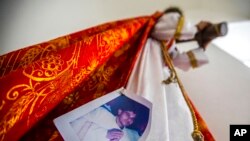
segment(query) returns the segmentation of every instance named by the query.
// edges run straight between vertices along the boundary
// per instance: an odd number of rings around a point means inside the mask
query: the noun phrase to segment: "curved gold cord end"
[[[204,137],[202,133],[200,131],[196,130],[192,133],[193,140],[196,141],[204,141]]]

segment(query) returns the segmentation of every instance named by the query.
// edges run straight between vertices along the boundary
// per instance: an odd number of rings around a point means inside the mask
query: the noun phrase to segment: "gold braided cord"
[[[197,68],[198,67],[198,63],[196,58],[195,57],[194,53],[192,51],[188,51],[187,53],[190,63],[192,67],[193,68]]]
[[[163,53],[165,64],[169,67],[170,71],[170,73],[174,73],[175,79],[177,80],[177,84],[178,83],[184,98],[188,106],[191,113],[193,122],[194,130],[192,134],[192,136],[194,140],[195,141],[204,141],[204,137],[201,132],[200,130],[199,132],[199,128],[197,120],[194,109],[193,108],[187,96],[187,94],[182,83],[181,82],[174,68],[174,66],[171,59],[169,55],[165,50],[165,46],[163,41],[162,40],[161,48]]]
[[[174,35],[175,39],[179,39],[181,35],[181,33],[184,23],[184,16],[181,16],[178,22],[178,24]]]

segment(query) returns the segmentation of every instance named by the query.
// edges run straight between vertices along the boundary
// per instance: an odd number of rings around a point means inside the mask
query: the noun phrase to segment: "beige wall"
[[[66,0],[44,0],[40,1],[36,0],[2,0],[0,3],[0,55],[26,46],[42,42],[48,40],[92,26],[105,22],[125,18],[148,14],[152,14],[155,10],[163,10],[169,5],[177,5],[183,8],[187,16],[194,22],[203,19],[207,19],[215,22],[220,21],[228,21],[232,22],[250,19],[250,0],[118,0],[76,0],[72,1]],[[180,76],[184,83],[191,98],[207,122],[212,132],[218,141],[229,140],[229,124],[242,124],[246,123],[250,124],[250,111],[248,101],[250,97],[246,95],[250,92],[248,85],[250,82],[250,74],[249,69],[242,65],[233,58],[215,47],[208,48],[208,55],[210,59],[210,64],[200,69],[184,73],[179,71]]]
[[[157,10],[162,10],[171,5],[177,5],[183,8],[187,16],[195,22],[201,19],[206,19],[217,22],[218,21],[235,21],[250,18],[250,0],[185,0],[187,1],[179,0],[135,0],[104,0],[76,0],[72,1],[66,0],[55,0],[51,1],[47,0],[40,1],[36,0],[2,0],[0,6],[0,19],[1,17],[0,28],[1,32],[0,37],[1,48],[0,49],[0,54],[1,54],[26,46],[51,39],[63,35],[108,21],[141,15],[150,14]]]
[[[195,104],[201,114],[205,120],[211,131],[215,137],[219,141],[229,141],[229,124],[250,124],[250,102],[249,104],[250,94],[249,96],[250,89],[249,85],[250,81],[250,69],[234,58],[218,48],[211,44],[207,50],[207,54],[209,59],[209,64],[200,68],[199,68],[185,72],[177,69],[179,75],[189,95]],[[186,44],[179,47],[184,50],[190,46]],[[195,44],[189,44],[192,46]]]

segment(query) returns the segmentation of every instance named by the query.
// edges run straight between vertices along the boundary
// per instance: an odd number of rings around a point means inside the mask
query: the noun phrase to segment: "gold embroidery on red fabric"
[[[58,131],[54,131],[52,135],[48,141],[55,141],[53,140],[57,141],[56,140],[59,136],[59,132]]]
[[[6,55],[2,55],[4,56],[0,56],[0,68],[4,67],[2,66],[4,61],[6,57]]]
[[[108,28],[116,25],[116,22],[114,22],[112,23],[104,24],[100,26],[92,28],[90,31],[91,34],[91,32],[94,33],[99,33],[107,30]]]
[[[10,63],[11,61],[11,60],[14,55],[15,54],[11,54],[11,55],[8,59],[8,61],[6,65],[7,66],[4,66],[2,75],[3,77],[5,73],[8,68],[13,67],[13,65],[12,67]]]
[[[64,64],[64,61],[60,59],[60,56],[57,56],[51,55],[42,59],[41,64],[40,62],[32,65],[33,66],[26,69],[24,69],[23,74],[29,78],[35,81],[50,81],[56,78],[59,74],[63,72],[62,69],[62,64]]]
[[[122,54],[130,48],[130,45],[129,44],[125,44],[127,45],[123,45],[125,46],[123,47],[119,50],[114,53],[114,56],[117,57],[121,56]]]
[[[50,54],[50,49],[54,49],[55,45],[50,44],[43,49],[41,57],[38,61],[36,61],[24,68],[23,73],[24,76],[28,77],[28,84],[18,84],[14,86],[8,91],[6,95],[6,99],[10,100],[16,99],[10,107],[8,107],[8,111],[0,121],[0,139],[3,140],[5,135],[13,126],[17,124],[19,120],[26,119],[27,117],[26,125],[30,126],[29,122],[33,123],[44,115],[45,111],[48,111],[48,106],[44,106],[45,105],[61,99],[59,95],[62,94],[66,94],[78,86],[81,81],[88,75],[95,70],[100,63],[109,56],[113,54],[115,50],[120,48],[121,45],[126,42],[129,36],[135,32],[142,24],[145,20],[140,21],[135,21],[131,24],[126,24],[125,26],[106,31],[101,33],[97,34],[92,41],[91,49],[87,48],[86,50],[94,52],[91,56],[92,57],[88,56],[89,60],[84,64],[78,65],[78,59],[80,55],[80,51],[81,47],[85,47],[86,42],[78,42],[74,45],[70,46],[75,49],[72,54],[68,55],[72,57],[67,61],[62,59],[60,55],[56,55]],[[96,92],[93,97],[100,97],[103,93],[100,95],[100,91],[107,85],[110,80],[110,76],[114,73],[118,66],[110,66],[104,70],[101,68],[98,73],[93,79],[93,84],[97,84],[96,86],[91,84],[90,85],[96,87]],[[60,87],[63,87],[63,89],[59,91],[54,91]],[[34,112],[34,108],[39,108],[39,111]],[[44,63],[48,60],[48,64]],[[130,28],[131,25],[134,28]],[[45,84],[44,81],[48,81]],[[39,106],[41,103],[43,106]],[[28,119],[32,117],[32,120]]]
[[[67,47],[69,44],[69,38],[71,37],[67,36],[62,36],[64,37],[60,37],[53,40],[49,41],[49,43],[55,46],[56,46],[57,50]]]
[[[89,65],[88,67],[84,67],[80,69],[80,72],[75,75],[73,80],[72,81],[72,85],[77,85],[84,79],[86,75],[90,74],[97,66],[99,62],[97,61],[99,60],[97,60],[93,58],[94,59],[90,59],[89,61]]]
[[[36,102],[38,102],[38,100],[44,100],[46,97],[44,91],[47,89],[43,89],[38,92],[36,92],[36,88],[34,88],[38,85],[34,85],[30,84],[30,86],[22,84],[20,85],[18,85],[9,91],[7,95],[7,99],[10,98],[9,100],[12,100],[18,96],[18,92],[19,91],[13,90],[18,88],[22,88],[22,90],[23,91],[27,91],[27,93],[19,98],[19,99],[15,101],[15,102],[11,107],[8,112],[3,118],[3,119],[0,124],[2,129],[0,131],[1,131],[0,134],[6,134],[9,129],[14,126],[14,125],[25,113],[28,109],[28,115],[31,115],[36,104],[40,104]],[[11,98],[9,95],[13,92],[14,98]],[[28,125],[29,121],[29,119],[27,122]],[[31,81],[30,79],[30,83],[32,83]],[[38,99],[41,98],[43,99]],[[23,88],[21,87],[25,87]]]
[[[92,42],[94,38],[94,36],[89,36],[91,37],[84,38],[83,41],[86,45],[90,45]]]
[[[40,59],[49,55],[52,51],[56,51],[60,49],[64,48],[69,45],[69,37],[65,36],[67,37],[63,37],[59,38],[49,41],[47,46],[45,47],[44,48],[39,45],[34,46],[25,53],[21,59],[19,66],[24,67],[31,63],[40,55]]]
[[[34,61],[35,58],[41,53],[43,49],[39,46],[35,46],[35,47],[30,49],[27,51],[26,52],[21,59],[20,64],[19,62],[19,66],[25,67],[25,66],[29,64],[33,61]]]
[[[108,67],[102,66],[92,78],[93,81],[87,86],[91,86],[92,83],[92,88],[90,89],[96,89],[96,91],[93,96],[94,99],[99,97],[105,94],[105,91],[102,90],[109,84],[110,80],[111,77],[114,72],[118,67],[118,65],[114,65],[116,66],[110,66]]]
[[[8,92],[6,98],[6,99],[11,100],[17,100],[10,109],[8,113],[7,113],[5,117],[7,118],[9,115],[12,119],[13,124],[14,123],[22,116],[25,111],[29,110],[28,115],[31,115],[38,101],[41,102],[46,98],[47,94],[51,93],[54,89],[53,85],[50,83],[39,88],[40,83],[39,82],[34,84],[32,83],[35,82],[30,79],[29,81],[29,85],[23,84],[17,85],[13,87]],[[25,93],[25,95],[21,96],[18,100],[17,98],[19,95],[18,91],[26,92]]]
[[[41,81],[49,81],[53,80],[62,74],[66,71],[71,67],[75,68],[77,65],[79,56],[79,52],[80,48],[75,47],[72,58],[68,61],[67,62],[67,66],[66,68],[62,70],[62,66],[65,62],[63,61],[59,55],[50,55],[43,58],[41,60],[39,63],[35,63],[31,65],[33,66],[25,69],[24,68],[23,74],[32,80],[40,82]],[[31,69],[33,70],[30,70]]]
[[[73,93],[64,98],[63,103],[68,105],[73,106],[76,101],[77,101],[80,96],[78,91],[77,91]]]
[[[19,84],[21,85],[17,85],[13,87],[7,92],[6,97],[7,100],[16,100],[18,98],[19,94],[18,88],[19,90],[20,88],[24,90],[24,91],[28,89],[33,89],[29,87],[31,86],[30,85],[24,84]]]
[[[63,82],[64,78],[60,78],[59,74],[64,77],[63,73],[64,72],[65,73],[71,68],[69,67],[74,68],[77,66],[79,54],[80,52],[80,48],[75,47],[75,49],[71,58],[67,63],[68,66],[63,70],[60,68],[63,63],[59,56],[51,56],[53,55],[44,58],[41,62],[46,61],[50,65],[46,66],[40,66],[40,70],[36,69],[35,70],[33,65],[32,67],[32,71],[29,75],[24,69],[23,74],[29,78],[29,84],[19,84],[14,86],[7,92],[6,97],[7,100],[16,100],[15,102],[10,108],[8,112],[3,118],[3,119],[0,123],[0,135],[2,134],[2,140],[4,139],[4,135],[7,133],[10,128],[12,128],[17,121],[20,120],[25,113],[29,115],[26,116],[28,116],[27,125],[29,125],[29,116],[32,114],[35,107],[39,106],[48,95],[50,93],[54,91],[56,87],[55,85],[61,84],[67,82]],[[60,80],[53,82],[55,83],[48,83],[44,85],[40,86],[40,82],[42,81],[55,79],[57,78]],[[26,93],[23,95],[17,99],[17,97],[19,97],[19,92]],[[51,71],[54,73],[49,73],[46,71]],[[61,70],[60,74],[57,72]],[[36,76],[32,75],[36,74]],[[65,77],[69,77],[68,75]],[[42,107],[45,108],[46,110],[46,107]]]
[[[44,72],[45,77],[47,77],[56,76],[58,73],[59,72],[62,70],[62,65],[63,67],[64,62],[61,58],[60,60],[61,56],[57,55],[51,55],[46,57],[44,57],[46,58],[42,60],[42,66],[41,64],[42,70],[46,70]],[[38,74],[38,76],[40,75],[41,77],[43,74],[43,72],[39,73],[41,74]]]
[[[5,101],[3,100],[2,99],[0,106],[0,110],[2,110],[3,106],[5,105]]]
[[[127,39],[128,38],[128,34],[126,30],[127,29],[122,29],[123,28],[119,29],[110,31],[112,30],[108,30],[106,33],[105,31],[103,35],[102,33],[101,39],[102,43],[101,41],[98,47],[106,47],[104,46],[108,47],[111,46],[110,49],[113,49],[113,47],[119,45],[121,40]]]
[[[91,62],[88,64],[91,64],[87,67],[87,71],[91,72],[92,71],[96,68],[99,63],[99,62],[96,58],[92,57],[94,58],[88,61]]]
[[[14,53],[10,55],[10,57],[7,56],[9,55],[6,55],[0,56],[0,71],[2,71],[0,77],[4,76],[5,74],[14,70],[14,65],[15,67],[16,63],[21,51],[17,51],[17,53]],[[7,61],[8,63],[3,66],[4,61]],[[7,60],[6,58],[8,58],[8,61]]]

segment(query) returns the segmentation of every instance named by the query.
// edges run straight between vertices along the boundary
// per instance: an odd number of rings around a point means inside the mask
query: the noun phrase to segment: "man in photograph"
[[[93,141],[98,141],[102,140],[109,141],[137,141],[140,137],[138,132],[135,130],[127,128],[129,126],[133,124],[137,116],[136,112],[132,109],[118,108],[115,115],[111,112],[110,105],[105,104],[95,109],[82,117],[79,118],[72,122],[71,123],[72,126],[78,136],[80,140]]]

